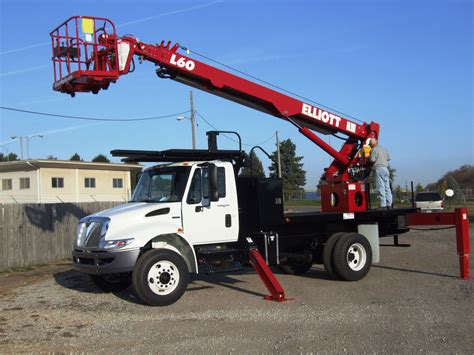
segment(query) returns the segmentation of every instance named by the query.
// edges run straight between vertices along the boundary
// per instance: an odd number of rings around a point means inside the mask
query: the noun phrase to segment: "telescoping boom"
[[[96,94],[101,90],[106,90],[122,76],[135,71],[135,57],[140,62],[149,61],[157,65],[156,73],[161,78],[168,78],[244,105],[290,122],[305,136],[333,157],[334,159],[323,175],[321,188],[323,204],[321,209],[326,212],[344,212],[363,211],[369,208],[368,188],[365,181],[370,171],[370,165],[365,154],[359,153],[369,138],[378,138],[379,126],[376,122],[359,123],[310,103],[300,100],[192,58],[187,55],[189,51],[178,44],[163,41],[158,44],[144,43],[132,35],[118,36],[114,25],[109,19],[83,16],[76,16],[70,18],[51,32],[52,48],[52,58],[54,65],[54,80],[53,89],[74,96],[76,92],[91,92]],[[342,134],[346,136],[342,147],[338,150],[327,143],[314,132],[325,134]]]

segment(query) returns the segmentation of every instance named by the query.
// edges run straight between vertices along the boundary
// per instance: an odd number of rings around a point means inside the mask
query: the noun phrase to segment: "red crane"
[[[74,16],[65,21],[50,33],[52,44],[52,59],[54,67],[54,80],[53,89],[74,96],[76,92],[91,92],[96,94],[101,90],[105,90],[122,76],[134,70],[134,56],[138,57],[140,63],[145,60],[153,63],[157,66],[156,73],[161,78],[168,78],[255,109],[290,122],[297,127],[300,132],[334,158],[322,176],[321,193],[323,212],[346,212],[365,211],[370,207],[369,190],[366,182],[370,167],[367,157],[361,149],[369,139],[378,137],[379,126],[376,122],[364,123],[357,123],[320,107],[300,100],[207,64],[183,54],[179,50],[189,51],[169,41],[156,44],[145,43],[130,35],[118,36],[114,24],[109,20],[104,18],[81,16]],[[347,136],[341,148],[336,150],[312,131],[324,134],[334,134],[341,133]]]

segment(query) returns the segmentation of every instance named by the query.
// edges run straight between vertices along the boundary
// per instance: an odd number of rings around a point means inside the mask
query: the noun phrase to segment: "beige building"
[[[131,172],[135,173],[141,170],[142,166],[130,164],[101,163],[53,160],[21,160],[23,161],[0,162],[0,203],[50,203],[73,202],[114,201],[128,201],[131,194]]]

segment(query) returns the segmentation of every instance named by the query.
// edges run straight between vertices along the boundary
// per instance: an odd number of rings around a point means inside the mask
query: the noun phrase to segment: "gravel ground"
[[[411,248],[382,247],[382,262],[373,267],[365,279],[353,283],[330,280],[321,267],[316,266],[303,277],[277,274],[291,301],[278,303],[262,300],[266,290],[256,274],[251,271],[233,275],[205,276],[195,278],[181,300],[176,304],[163,308],[154,308],[141,304],[130,290],[117,293],[104,293],[95,288],[86,276],[73,271],[67,263],[21,273],[0,274],[0,352],[41,352],[50,351],[125,352],[192,353],[271,353],[345,352],[350,353],[383,352],[394,353],[432,352],[437,353],[474,353],[474,289],[473,282],[456,279],[458,268],[453,230],[422,232],[411,232],[400,238],[401,242],[413,243]]]

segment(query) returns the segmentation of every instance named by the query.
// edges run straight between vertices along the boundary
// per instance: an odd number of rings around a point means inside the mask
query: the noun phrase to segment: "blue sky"
[[[44,1],[0,0],[0,105],[23,109],[73,115],[122,118],[166,115],[187,110],[189,88],[181,84],[157,78],[152,63],[140,64],[135,72],[121,78],[116,85],[98,95],[79,94],[74,98],[52,91],[51,49],[48,44],[50,30],[73,14],[108,17],[118,25],[120,34],[132,34],[149,43],[171,40],[280,86],[368,122],[375,121],[381,124],[380,142],[391,152],[393,166],[397,171],[397,183],[402,185],[411,180],[425,184],[436,180],[445,172],[465,164],[474,164],[473,128],[473,1],[455,1],[419,0],[375,1],[234,1],[230,0],[168,1]],[[169,118],[155,121],[130,123],[95,123],[37,116],[0,111],[0,144],[19,155],[19,142],[10,140],[10,136],[44,134],[44,138],[36,138],[30,141],[31,157],[43,158],[50,154],[66,160],[76,151],[86,160],[114,149],[159,149],[191,147],[190,122]],[[296,144],[298,154],[303,155],[309,188],[314,188],[330,157],[297,132],[292,125],[264,114],[194,89],[196,110],[220,130],[238,130],[247,144],[266,142],[278,129],[281,139],[291,138]],[[205,132],[211,128],[198,118],[198,148],[206,145]],[[271,140],[262,145],[270,152],[275,148]],[[220,146],[230,148],[235,144],[223,139]],[[340,144],[334,137],[331,142],[335,147]],[[265,167],[270,163],[262,157]]]

